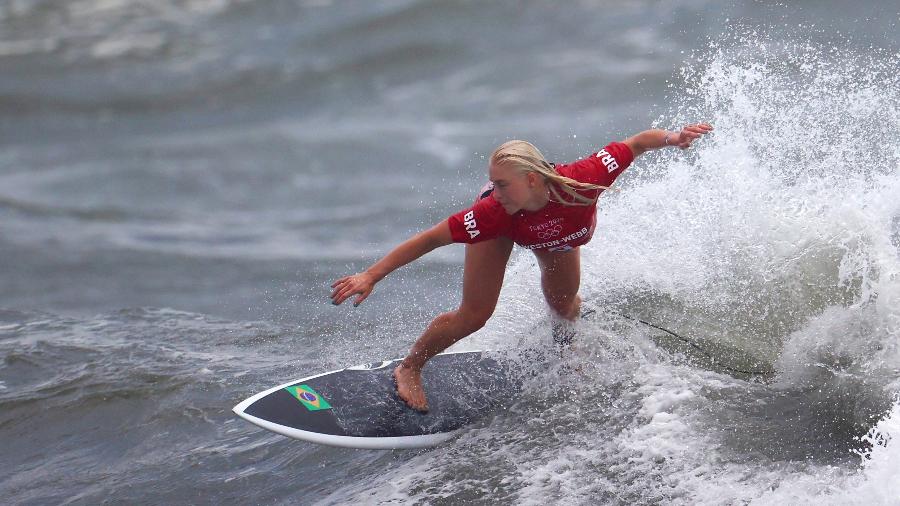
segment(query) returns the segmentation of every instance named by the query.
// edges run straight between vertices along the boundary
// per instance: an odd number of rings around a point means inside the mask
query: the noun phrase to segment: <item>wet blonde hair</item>
[[[605,190],[609,187],[581,182],[559,174],[536,147],[527,141],[519,140],[512,140],[504,143],[494,150],[490,158],[490,165],[510,164],[524,173],[533,172],[540,174],[549,182],[548,186],[551,194],[551,200],[567,206],[586,206],[593,205],[597,201],[599,194],[593,198],[587,197],[578,193],[578,190]],[[562,196],[562,192],[569,197],[569,200]]]

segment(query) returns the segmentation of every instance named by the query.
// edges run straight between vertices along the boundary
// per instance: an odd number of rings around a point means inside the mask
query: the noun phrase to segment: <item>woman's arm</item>
[[[679,132],[672,132],[657,129],[647,130],[637,134],[623,141],[631,150],[635,158],[649,150],[657,149],[669,146],[685,149],[689,148],[693,141],[713,130],[713,127],[707,123],[698,123],[696,124],[687,125]]]
[[[448,222],[445,220],[430,229],[420,233],[408,239],[396,247],[383,258],[363,272],[353,275],[344,277],[334,282],[331,286],[334,290],[331,296],[333,304],[338,305],[354,294],[359,294],[353,305],[357,306],[365,300],[373,290],[375,284],[396,269],[413,261],[439,247],[453,243]]]

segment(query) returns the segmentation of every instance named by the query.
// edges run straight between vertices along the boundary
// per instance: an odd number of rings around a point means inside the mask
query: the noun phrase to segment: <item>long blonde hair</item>
[[[510,164],[523,172],[534,172],[540,174],[549,182],[548,187],[551,194],[551,200],[567,206],[586,206],[593,205],[597,201],[599,194],[592,198],[580,194],[577,190],[602,190],[609,189],[608,187],[582,182],[560,175],[537,148],[529,142],[521,140],[512,140],[504,143],[494,150],[490,158],[490,165]],[[564,198],[560,191],[561,191],[571,199]]]

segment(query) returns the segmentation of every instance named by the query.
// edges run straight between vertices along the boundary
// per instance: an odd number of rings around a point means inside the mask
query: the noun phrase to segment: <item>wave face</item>
[[[896,40],[894,2],[866,2],[838,23],[832,6],[582,1],[562,7],[541,2],[422,1],[337,3],[319,0],[72,0],[18,0],[0,5],[0,368],[0,495],[12,503],[159,503],[696,504],[898,504],[900,456],[900,41]],[[562,358],[550,349],[550,325],[533,256],[515,252],[495,315],[485,328],[456,346],[467,349],[494,349],[531,379],[511,409],[490,415],[440,448],[375,453],[310,445],[257,429],[230,413],[238,401],[291,378],[402,355],[434,314],[451,308],[459,298],[460,249],[448,248],[392,275],[357,309],[328,305],[329,282],[366,266],[398,241],[469,203],[485,178],[484,154],[507,138],[528,138],[557,160],[573,160],[649,124],[673,129],[699,119],[714,123],[716,131],[689,151],[664,150],[641,157],[600,201],[597,233],[582,252],[582,296],[595,313],[577,324],[577,345]]]

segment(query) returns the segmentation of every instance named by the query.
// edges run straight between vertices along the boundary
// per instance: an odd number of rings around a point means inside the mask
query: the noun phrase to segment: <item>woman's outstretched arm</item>
[[[631,150],[635,158],[649,150],[657,149],[669,146],[685,149],[689,148],[693,141],[713,130],[713,127],[707,123],[699,123],[687,125],[679,132],[671,132],[666,130],[654,129],[641,132],[623,141]]]
[[[330,286],[334,289],[331,296],[333,304],[339,305],[354,294],[359,294],[353,304],[357,306],[365,300],[373,290],[375,284],[396,269],[413,261],[439,247],[447,245],[453,242],[448,222],[444,220],[433,227],[408,239],[396,247],[383,258],[363,272],[338,279]]]

